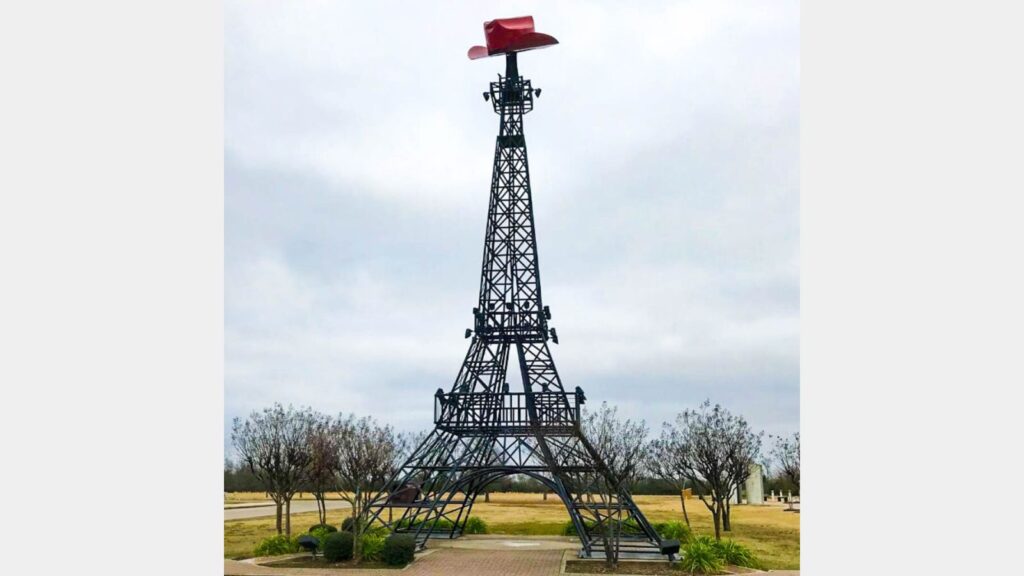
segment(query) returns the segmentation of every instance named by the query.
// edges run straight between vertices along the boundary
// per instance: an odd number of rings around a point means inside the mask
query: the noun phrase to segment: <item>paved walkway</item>
[[[528,553],[514,550],[475,550],[446,548],[418,556],[416,561],[403,570],[371,570],[353,569],[341,571],[328,569],[274,568],[230,560],[224,560],[224,576],[340,576],[397,576],[446,576],[455,575],[478,576],[559,576],[562,554],[562,550],[532,550]]]
[[[352,569],[274,568],[241,561],[224,560],[224,576],[559,576],[563,554],[578,547],[578,543],[570,538],[534,537],[525,536],[509,538],[498,535],[476,535],[454,540],[431,540],[428,550],[417,554],[416,561],[403,570],[373,569]],[[770,576],[799,576],[799,571],[770,571]],[[567,559],[575,559],[575,553],[568,553]]]
[[[226,504],[224,510],[224,521],[274,516],[276,512],[276,505],[272,502],[267,503],[254,503]],[[315,512],[317,508],[316,502],[311,500],[293,500],[291,506],[291,514],[306,512]],[[339,500],[326,500],[327,510],[345,509],[351,507],[347,502]]]
[[[579,540],[573,537],[537,536],[481,535],[467,535],[453,540],[437,539],[430,540],[428,547],[434,549],[450,548],[480,550],[502,550],[507,551],[516,550],[527,552],[538,550],[578,550],[580,546]]]

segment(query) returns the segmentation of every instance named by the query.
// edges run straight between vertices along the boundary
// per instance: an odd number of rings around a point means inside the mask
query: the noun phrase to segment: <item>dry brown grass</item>
[[[723,535],[749,547],[767,568],[784,569],[799,569],[800,527],[799,513],[785,512],[783,506],[767,505],[763,506],[734,506],[732,510],[733,531]],[[562,528],[569,518],[564,506],[558,498],[551,494],[545,502],[541,494],[521,493],[492,493],[488,504],[482,497],[478,498],[471,514],[484,519],[492,533],[522,534],[560,534]],[[225,557],[248,556],[259,541],[275,533],[273,517],[225,522]],[[678,496],[635,496],[636,503],[651,522],[683,521]],[[700,500],[693,499],[686,501],[693,531],[697,534],[713,535],[713,525],[710,513]],[[292,515],[292,523],[295,533],[301,533],[317,521],[316,512]],[[333,510],[328,512],[328,522],[338,526],[349,510]],[[230,502],[257,501],[267,499],[262,494],[240,494]]]
[[[259,502],[263,502],[271,500],[266,493],[258,492],[232,492],[230,493],[225,493],[224,504],[233,504]],[[315,500],[309,492],[296,494],[294,500]],[[336,493],[327,494],[327,500],[341,500],[340,496]]]
[[[254,549],[262,540],[276,534],[275,516],[225,521],[224,526],[224,558],[238,558],[251,557]],[[316,511],[304,513],[291,514],[292,534],[296,535],[304,533],[313,525],[318,523],[319,518]],[[348,509],[327,510],[327,522],[335,526],[339,526],[345,517],[351,513]]]
[[[768,568],[799,569],[800,514],[784,511],[784,506],[767,505],[762,506],[734,506],[731,513],[733,531],[722,535],[749,547]],[[490,503],[483,502],[483,498],[478,498],[471,514],[486,520],[491,531],[497,533],[529,534],[548,533],[550,529],[563,526],[569,519],[564,506],[558,498],[550,494],[546,502],[540,494],[518,493],[492,493]],[[638,495],[633,498],[650,522],[683,521],[679,498],[675,496],[648,496]],[[697,534],[714,535],[712,515],[699,499],[689,499],[686,503],[692,529]]]

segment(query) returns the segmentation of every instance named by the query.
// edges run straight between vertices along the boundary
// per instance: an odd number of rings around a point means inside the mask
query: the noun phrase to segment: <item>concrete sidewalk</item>
[[[559,576],[561,568],[562,550],[539,550],[530,552],[495,550],[473,550],[448,548],[434,550],[419,554],[414,562],[402,570],[388,569],[348,569],[278,568],[257,565],[253,563],[228,560],[224,561],[224,576],[431,576],[450,576],[455,575],[478,576]]]
[[[268,503],[250,503],[229,505],[225,503],[224,512],[224,521],[276,516],[276,505],[272,502]],[[315,512],[317,508],[316,502],[311,500],[293,500],[291,504],[291,514],[296,514],[306,512]],[[350,508],[349,503],[339,500],[327,500],[326,505],[328,510],[346,509]]]
[[[278,568],[258,565],[251,561],[224,560],[224,576],[450,576],[454,575],[477,576],[559,576],[566,573],[562,571],[565,560],[575,560],[575,548],[579,544],[540,537],[503,537],[496,535],[487,537],[476,536],[470,539],[431,542],[432,548],[417,554],[415,562],[401,570],[389,569],[356,569]],[[753,571],[745,574],[769,574],[773,576],[799,576],[799,571],[777,571],[763,572]],[[272,561],[274,558],[265,558],[260,561]],[[286,556],[275,558],[283,561]],[[445,542],[444,547],[435,545]]]
[[[497,534],[489,534],[485,535],[468,535],[455,539],[432,539],[427,546],[431,549],[440,549],[447,548],[477,550],[504,550],[528,552],[538,550],[578,550],[580,546],[579,540],[573,537],[541,536],[516,536]]]

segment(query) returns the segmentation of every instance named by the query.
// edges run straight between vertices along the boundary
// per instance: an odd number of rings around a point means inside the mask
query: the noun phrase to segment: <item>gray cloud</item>
[[[562,45],[521,57],[521,71],[545,90],[527,124],[544,289],[562,342],[553,352],[567,385],[584,387],[592,401],[607,400],[656,427],[675,412],[709,397],[747,416],[755,426],[773,433],[795,431],[799,420],[799,4],[717,1],[630,5],[574,2],[429,7],[396,3],[272,4],[228,2],[226,9],[225,148],[226,421],[275,401],[371,414],[407,430],[430,426],[432,391],[450,386],[466,348],[462,335],[476,296],[496,118],[479,95],[501,67],[499,60],[468,62],[464,50],[482,40],[482,20],[533,12],[540,29],[558,37]]]

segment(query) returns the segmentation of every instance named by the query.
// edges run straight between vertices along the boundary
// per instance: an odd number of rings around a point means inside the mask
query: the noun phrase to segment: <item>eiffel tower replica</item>
[[[369,524],[381,523],[394,531],[412,533],[421,549],[429,538],[455,538],[462,534],[477,496],[489,483],[509,475],[526,475],[540,482],[562,500],[582,545],[580,557],[603,556],[610,545],[625,555],[670,555],[678,551],[678,541],[662,540],[581,430],[580,409],[586,398],[580,386],[566,392],[551,355],[548,342],[558,343],[556,329],[549,328],[550,310],[543,304],[523,119],[541,93],[517,72],[517,53],[558,43],[553,37],[534,32],[532,16],[485,22],[488,46],[471,48],[470,59],[504,54],[506,70],[484,95],[500,118],[494,159],[478,305],[473,309],[474,329],[466,329],[465,337],[473,339],[450,392],[438,388],[434,400],[434,428],[367,508]],[[510,355],[517,361],[524,391],[512,392],[506,380]]]

